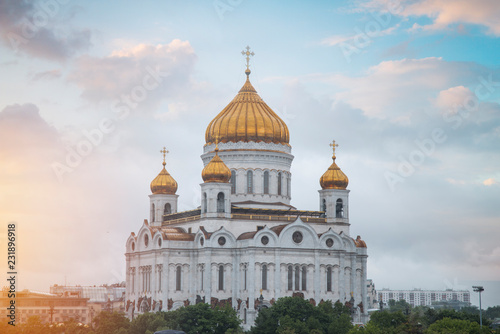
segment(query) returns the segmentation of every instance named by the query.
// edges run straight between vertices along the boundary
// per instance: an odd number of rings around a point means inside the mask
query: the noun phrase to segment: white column
[[[318,304],[321,299],[320,297],[321,291],[321,280],[320,273],[321,275],[320,266],[320,257],[319,250],[315,250],[315,257],[314,278],[314,289],[315,293],[314,298],[317,304]]]
[[[279,248],[275,250],[275,255],[274,262],[275,260],[274,277],[274,296],[276,300],[281,297],[281,290],[282,286],[281,275],[281,254]]]
[[[340,257],[339,270],[339,299],[341,303],[345,302],[346,293],[345,286],[345,255],[341,253]]]

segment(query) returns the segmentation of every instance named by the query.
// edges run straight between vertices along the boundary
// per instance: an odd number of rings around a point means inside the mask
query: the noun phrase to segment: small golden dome
[[[213,182],[214,183],[228,183],[231,178],[231,170],[226,166],[222,160],[218,155],[218,148],[216,145],[215,155],[212,159],[204,168],[202,172],[202,177],[205,183]]]
[[[206,130],[205,139],[207,145],[214,143],[217,136],[219,142],[256,142],[277,143],[289,146],[289,132],[285,123],[262,99],[257,93],[249,80],[250,70],[246,69],[247,78],[245,83],[236,96],[209,124]]]
[[[165,168],[166,163],[164,159],[163,163],[163,168],[156,178],[150,183],[150,188],[153,194],[167,194],[174,195],[178,187],[177,183],[171,175],[167,171]]]
[[[340,169],[335,162],[337,156],[333,155],[332,157],[333,161],[332,165],[328,169],[322,176],[320,179],[320,184],[323,189],[346,189],[348,184],[348,178]]]

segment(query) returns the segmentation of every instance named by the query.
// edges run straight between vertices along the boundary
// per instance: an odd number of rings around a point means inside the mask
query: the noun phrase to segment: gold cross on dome
[[[246,56],[246,63],[247,61],[246,67],[247,65],[247,70],[249,70],[249,66],[250,56],[254,56],[254,52],[250,52],[250,48],[248,45],[246,48],[246,52],[244,49],[241,53],[242,53],[242,55]]]
[[[218,151],[218,144],[220,139],[220,135],[218,132],[214,137],[215,143],[216,147],[215,145],[215,150]]]
[[[329,144],[329,147],[330,145],[333,149],[333,154],[335,155],[336,146],[337,147],[340,145],[336,144],[336,143],[335,139],[334,141],[333,139],[332,143]]]
[[[169,151],[164,147],[162,148],[164,149],[159,152],[163,154],[163,163],[165,163],[165,158],[167,153],[168,155]]]

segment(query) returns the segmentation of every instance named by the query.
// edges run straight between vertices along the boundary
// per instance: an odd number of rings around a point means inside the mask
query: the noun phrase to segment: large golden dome
[[[167,171],[165,168],[166,164],[164,160],[163,164],[163,168],[156,178],[151,182],[150,187],[153,194],[167,194],[174,195],[178,187],[177,183],[171,175]]]
[[[231,177],[231,170],[226,166],[222,160],[218,155],[218,148],[216,147],[215,151],[215,155],[212,159],[204,168],[202,172],[202,177],[205,183],[211,182],[220,183],[228,183]]]
[[[275,143],[289,145],[289,132],[285,123],[262,99],[257,93],[249,80],[250,71],[247,68],[247,80],[236,96],[210,123],[207,128],[205,138],[207,144],[215,143],[217,137],[219,142],[258,142]]]
[[[337,165],[335,162],[336,158],[335,154],[332,156],[333,162],[326,172],[322,176],[320,179],[320,184],[323,189],[346,189],[348,185],[348,178]]]

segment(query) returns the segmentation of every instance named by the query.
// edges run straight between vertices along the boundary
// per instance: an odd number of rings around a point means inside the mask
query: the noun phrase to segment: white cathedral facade
[[[249,81],[250,70],[247,62],[246,82],[232,101],[211,121],[206,130],[204,152],[201,157],[203,164],[200,208],[181,212],[177,210],[177,181],[166,171],[164,160],[162,172],[151,182],[150,219],[144,221],[137,234],[132,232],[126,243],[126,311],[129,317],[148,311],[167,311],[202,302],[215,306],[229,305],[235,309],[242,320],[244,329],[249,329],[253,324],[260,308],[272,305],[278,298],[288,296],[301,296],[315,305],[325,300],[339,301],[352,308],[354,322],[367,322],[367,245],[359,236],[355,239],[350,236],[348,179],[335,162],[335,152],[332,164],[320,178],[319,211],[298,210],[291,205],[291,166],[293,159],[287,126],[259,96]]]

